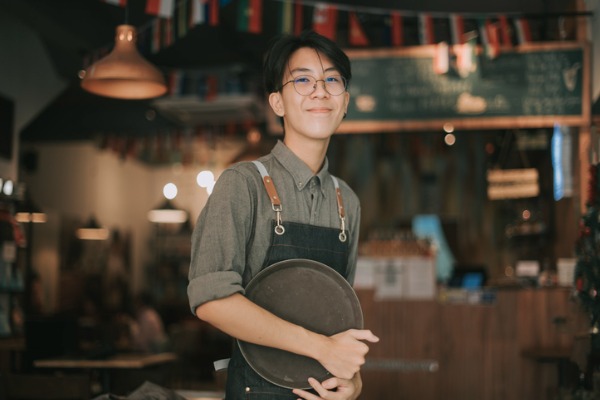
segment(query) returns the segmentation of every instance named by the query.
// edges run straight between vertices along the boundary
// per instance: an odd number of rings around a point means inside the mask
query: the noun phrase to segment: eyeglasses
[[[303,75],[288,81],[282,85],[278,91],[288,84],[292,82],[297,93],[303,96],[311,95],[316,90],[318,81],[323,82],[325,90],[331,95],[336,96],[341,95],[346,89],[347,84],[346,79],[342,76],[337,75],[333,76],[329,76],[323,79],[317,79],[311,76]]]

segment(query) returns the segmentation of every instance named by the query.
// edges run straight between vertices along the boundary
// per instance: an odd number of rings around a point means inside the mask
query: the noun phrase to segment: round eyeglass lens
[[[323,82],[326,91],[331,95],[337,96],[343,93],[346,89],[346,82],[344,77],[337,75],[335,76],[330,76],[320,80],[318,80],[311,76],[298,76],[293,81],[294,87],[299,94],[305,96],[312,94],[316,90],[318,82]]]

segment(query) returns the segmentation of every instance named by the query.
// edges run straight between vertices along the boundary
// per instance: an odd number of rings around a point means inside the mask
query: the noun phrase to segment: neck
[[[284,144],[299,158],[310,168],[312,172],[316,174],[321,168],[324,162],[330,138],[319,140],[312,140],[308,141],[304,140],[296,140],[293,138],[288,138],[287,135],[284,139]]]

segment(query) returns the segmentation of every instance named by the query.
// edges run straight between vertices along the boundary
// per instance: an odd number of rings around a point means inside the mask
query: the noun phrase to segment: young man
[[[321,382],[309,378],[312,391],[286,389],[269,383],[253,371],[236,346],[228,367],[226,400],[249,399],[273,400],[302,398],[308,400],[324,399],[345,400],[358,398],[362,385],[359,370],[369,349],[365,341],[376,343],[379,339],[368,330],[350,330],[326,337],[280,319],[244,297],[244,287],[260,270],[279,261],[295,258],[313,259],[332,267],[352,283],[355,271],[360,217],[360,205],[357,197],[347,184],[329,174],[326,153],[330,139],[346,114],[349,98],[346,88],[351,76],[350,60],[334,42],[313,32],[306,32],[298,36],[283,36],[273,43],[264,60],[265,86],[272,109],[283,121],[284,139],[276,144],[270,154],[260,158],[258,163],[247,162],[234,165],[223,172],[199,218],[192,237],[192,259],[190,267],[188,293],[192,311],[200,318],[239,340],[280,349],[317,359],[334,377]],[[263,181],[264,175],[269,176],[279,196],[281,207],[274,207]],[[338,203],[343,199],[345,217]],[[341,190],[341,199],[336,195],[336,186]]]

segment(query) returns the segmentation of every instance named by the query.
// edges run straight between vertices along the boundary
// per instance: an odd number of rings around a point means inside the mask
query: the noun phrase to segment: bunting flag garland
[[[334,6],[322,4],[317,4],[314,9],[313,14],[313,30],[318,33],[332,40],[335,40],[336,33],[337,27],[337,8]]]
[[[500,36],[502,45],[506,47],[512,47],[511,32],[507,17],[505,15],[501,15],[498,19],[499,20],[500,32]]]
[[[294,6],[294,35],[298,35],[302,32],[304,23],[303,22],[303,6],[301,2],[302,1],[297,1]]]
[[[283,33],[288,34],[292,33],[293,22],[293,5],[291,1],[282,1],[280,4],[280,17],[278,20],[279,24],[278,29],[279,33]]]
[[[451,38],[453,44],[464,44],[464,20],[462,16],[455,14],[451,14],[449,18],[450,25],[451,31]]]
[[[102,0],[103,2],[121,7],[125,7],[127,4],[127,0]]]
[[[463,15],[456,13],[447,14],[449,26],[449,33],[440,30],[441,37],[436,38],[434,19],[430,13],[421,13],[417,16],[419,43],[423,45],[433,45],[437,42],[444,42],[437,45],[434,65],[436,73],[445,73],[450,66],[451,52],[446,58],[446,49],[453,50],[456,55],[456,68],[461,71],[461,76],[476,67],[476,58],[473,54],[477,47],[473,39],[479,37],[485,56],[492,59],[499,55],[501,48],[510,48],[516,43],[521,44],[531,42],[532,36],[528,20],[523,17],[508,17],[504,15],[482,15],[474,32],[465,32],[465,21]],[[220,8],[233,2],[233,0],[144,0],[146,13],[157,16],[138,29],[138,42],[149,52],[155,53],[188,35],[190,29],[201,24],[216,26],[220,23]],[[348,20],[348,43],[352,46],[370,46],[371,42],[357,12],[344,6],[325,3],[311,3],[303,6],[302,0],[279,0],[275,10],[278,14],[276,32],[298,35],[306,28],[311,27],[315,31],[335,41],[338,28],[338,15],[340,10],[347,10]],[[237,9],[237,30],[257,34],[263,33],[263,15],[265,11],[264,0],[235,0],[234,5]],[[391,10],[382,16],[385,23],[383,41],[385,45],[396,47],[406,45],[406,35],[404,23],[405,14],[400,11]],[[103,47],[83,56],[84,67],[102,56]],[[97,0],[109,4],[122,7],[127,6],[128,0]],[[360,11],[361,15],[370,11]],[[309,14],[305,16],[307,8]]]
[[[434,40],[433,21],[432,16],[428,14],[419,14],[419,33],[420,43],[423,45],[429,45],[434,44]]]
[[[392,12],[391,17],[391,42],[393,46],[401,46],[404,44],[403,25],[403,17],[400,13]]]
[[[357,16],[354,12],[350,12],[348,16],[349,16],[349,44],[356,46],[369,46],[369,41],[366,36],[364,31]]]
[[[515,22],[516,32],[519,44],[523,44],[531,42],[531,34],[529,24],[527,20],[523,18],[518,18]]]
[[[146,10],[145,8],[146,13],[164,18],[168,18],[173,16],[174,6],[174,0],[147,0],[146,5]]]
[[[191,0],[191,6],[190,19],[189,24],[190,22],[190,27],[201,24],[205,23],[205,8],[203,0]]]

